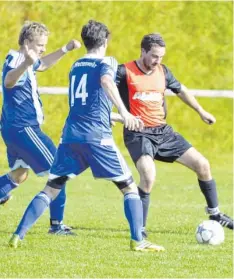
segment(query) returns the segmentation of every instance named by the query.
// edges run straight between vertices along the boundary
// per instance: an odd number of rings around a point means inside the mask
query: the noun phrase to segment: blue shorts
[[[9,166],[13,170],[17,169],[20,167],[27,168],[31,168],[37,175],[42,176],[49,173],[54,157],[56,151],[56,147],[50,138],[42,132],[39,126],[29,126],[31,127],[17,128],[2,128],[2,136],[7,148],[7,154]]]
[[[108,141],[100,144],[88,143],[63,143],[59,145],[55,158],[54,162],[51,168],[49,179],[52,179],[61,176],[67,176],[71,178],[81,173],[89,167],[90,167],[95,178],[102,178],[117,182],[126,180],[132,175],[123,157],[116,146],[112,139],[108,139]]]

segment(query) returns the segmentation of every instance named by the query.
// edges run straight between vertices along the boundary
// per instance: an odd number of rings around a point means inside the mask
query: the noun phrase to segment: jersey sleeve
[[[124,103],[124,104],[128,111],[130,111],[129,98],[129,94],[127,82],[126,69],[125,65],[123,64],[119,65],[118,66],[116,78],[116,82],[121,98]]]
[[[33,65],[33,71],[37,71],[41,64],[41,61],[38,59]]]
[[[116,75],[118,64],[117,60],[113,57],[105,57],[101,63],[101,69],[100,76],[106,75],[107,74],[111,76],[114,80],[116,79]]]
[[[116,83],[118,87],[121,87],[121,85],[125,80],[126,82],[126,69],[124,65],[122,64],[118,66],[116,77]]]
[[[169,69],[169,68],[164,65],[163,64],[163,68],[165,73],[166,84],[166,88],[171,90],[173,92],[177,94],[180,93],[181,89],[181,83],[174,77],[172,73]]]

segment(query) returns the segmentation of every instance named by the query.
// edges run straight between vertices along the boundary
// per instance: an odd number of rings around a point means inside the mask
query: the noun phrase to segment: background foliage
[[[1,19],[0,24],[0,39],[2,43],[0,53],[0,64],[2,64],[9,48],[17,48],[18,35],[24,20],[33,20],[45,23],[51,31],[50,39],[48,45],[48,52],[60,47],[72,38],[80,39],[80,31],[82,26],[91,18],[104,22],[112,32],[112,40],[107,54],[114,55],[121,63],[138,57],[140,51],[139,47],[141,39],[146,33],[159,32],[163,35],[167,45],[167,54],[164,61],[171,69],[176,77],[191,88],[232,89],[232,2],[136,2],[55,2],[51,2],[0,2]],[[46,74],[39,76],[39,85],[67,85],[67,74],[70,66],[76,58],[84,53],[84,49],[70,54]]]

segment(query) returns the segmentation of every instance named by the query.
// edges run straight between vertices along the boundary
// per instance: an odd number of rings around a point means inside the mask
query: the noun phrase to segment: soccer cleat
[[[165,250],[165,248],[161,246],[157,245],[143,239],[142,241],[138,241],[132,240],[130,242],[130,249],[134,251],[149,252],[160,252]]]
[[[20,235],[15,234],[14,233],[9,241],[8,245],[11,247],[16,249],[19,245],[21,240],[19,236]]]
[[[215,215],[211,215],[210,214],[209,219],[212,220],[219,222],[223,227],[226,227],[232,230],[233,230],[233,219],[232,219],[228,216],[222,213],[219,213]]]
[[[12,196],[11,195],[8,195],[4,196],[4,197],[0,199],[0,205],[2,205],[2,206],[6,204],[8,201],[12,199]]]
[[[59,224],[61,225],[51,226],[48,232],[49,234],[60,235],[66,235],[64,236],[71,235],[76,236],[77,234],[73,232],[72,233],[72,228],[67,226],[63,224]]]

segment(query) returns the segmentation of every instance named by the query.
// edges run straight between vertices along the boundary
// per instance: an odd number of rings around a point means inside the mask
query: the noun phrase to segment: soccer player
[[[196,99],[189,93],[186,87],[177,81],[167,66],[161,64],[163,58],[165,54],[165,43],[160,34],[148,34],[143,37],[141,44],[141,55],[139,59],[118,66],[117,74],[117,85],[122,99],[128,111],[134,115],[139,116],[144,123],[145,128],[141,131],[131,131],[125,128],[124,131],[124,142],[135,164],[140,176],[140,182],[138,188],[143,205],[143,224],[144,228],[143,235],[147,237],[145,229],[150,201],[150,193],[155,180],[156,174],[154,160],[158,160],[171,163],[175,161],[193,170],[197,175],[198,183],[207,203],[206,211],[209,215],[209,219],[218,221],[223,226],[233,230],[233,220],[229,217],[221,213],[218,206],[218,201],[215,181],[212,177],[210,167],[208,160],[193,147],[179,134],[173,131],[172,127],[166,124],[166,115],[165,90],[170,89],[186,104],[196,111],[204,122],[208,124],[212,124],[216,121],[215,117],[203,109]]]
[[[80,43],[74,40],[70,41],[67,45],[54,52],[42,57],[42,54],[45,52],[49,33],[47,27],[43,24],[35,22],[26,22],[22,28],[19,37],[19,51],[10,50],[6,58],[3,68],[2,75],[3,97],[3,102],[1,122],[2,130],[2,136],[7,148],[7,153],[10,170],[12,171],[0,177],[0,204],[6,203],[11,197],[10,192],[27,179],[29,167],[39,176],[43,176],[48,174],[52,164],[56,150],[55,146],[51,139],[43,133],[40,127],[43,121],[43,116],[42,105],[38,91],[35,71],[45,71],[57,62],[66,52],[80,47]],[[65,189],[63,189],[58,197],[50,206],[50,221],[51,225],[49,233],[54,234],[61,234],[65,235],[72,234],[71,229],[63,224],[64,207],[66,198]]]
[[[116,146],[112,137],[111,122],[111,116],[112,103],[116,106],[122,118],[126,129],[139,131],[143,128],[142,123],[139,119],[128,112],[120,98],[118,90],[114,81],[117,69],[117,61],[112,57],[105,57],[109,34],[108,28],[103,24],[94,20],[90,20],[82,29],[81,36],[88,53],[82,58],[76,61],[72,66],[69,77],[69,95],[70,111],[64,127],[60,145],[59,146],[50,172],[49,179],[43,191],[36,195],[26,210],[22,219],[17,229],[10,240],[9,245],[16,248],[20,240],[22,240],[28,230],[44,212],[51,202],[59,193],[64,188],[64,184],[68,179],[80,174],[90,166],[94,177],[107,179],[114,182],[124,195],[124,208],[126,217],[129,223],[131,234],[130,249],[137,251],[164,251],[163,247],[156,245],[144,240],[141,233],[143,216],[142,213],[142,206],[136,185],[128,168],[122,156]]]

